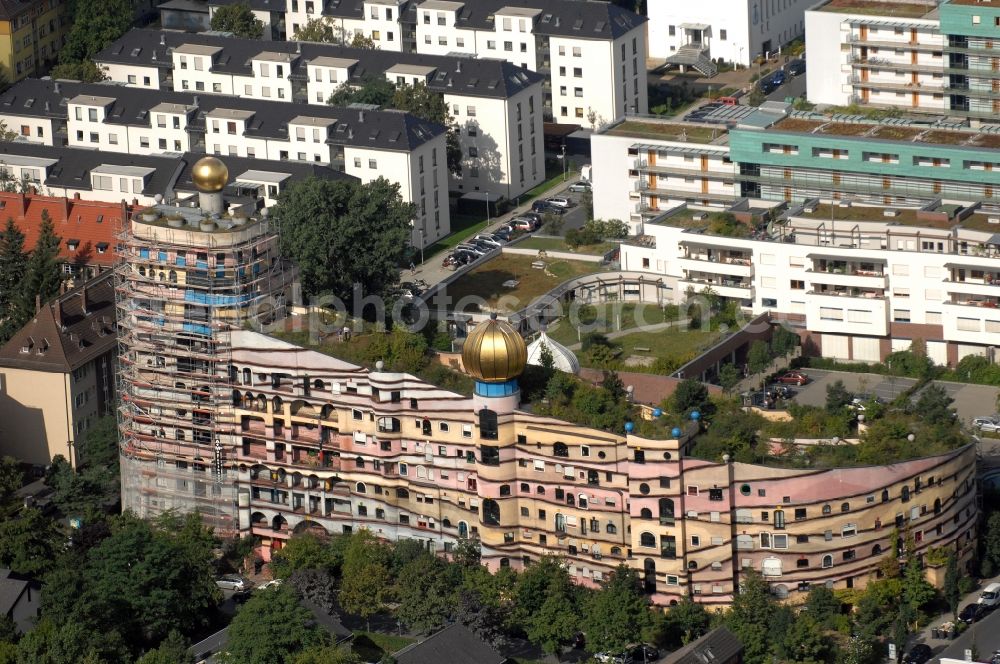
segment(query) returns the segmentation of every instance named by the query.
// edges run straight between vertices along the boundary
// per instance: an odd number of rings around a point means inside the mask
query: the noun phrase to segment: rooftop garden
[[[479,311],[483,306],[487,310],[510,313],[520,310],[542,295],[571,278],[601,271],[600,263],[557,259],[551,260],[522,255],[502,254],[469,271],[447,286],[447,293],[458,311]],[[464,298],[468,298],[467,303],[461,303]]]
[[[894,2],[884,2],[873,0],[832,0],[818,9],[821,11],[865,15],[902,17],[911,18],[920,18],[936,8],[934,4]]]
[[[514,246],[519,249],[528,249],[540,251],[546,251],[563,252],[594,256],[603,256],[618,247],[618,242],[601,241],[596,243],[571,246],[563,237],[542,237],[534,236],[521,241]]]
[[[852,205],[848,207],[834,206],[827,204],[815,205],[813,212],[803,211],[794,216],[821,221],[839,221],[887,223],[944,229],[951,228],[955,223],[952,219],[937,221],[933,219],[919,218],[916,210],[904,208],[894,208],[898,213],[891,217],[884,216],[883,211],[886,208],[859,206]]]
[[[605,133],[612,135],[647,137],[664,140],[673,140],[694,143],[707,144],[726,134],[725,129],[698,126],[690,123],[673,123],[649,121],[627,120],[609,129]]]
[[[776,123],[775,128],[783,131],[800,132],[811,132],[817,128],[827,123],[827,120],[787,117]]]

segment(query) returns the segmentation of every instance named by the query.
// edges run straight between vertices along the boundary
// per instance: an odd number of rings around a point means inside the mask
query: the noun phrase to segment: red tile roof
[[[82,266],[98,266],[106,269],[114,264],[115,228],[121,225],[122,218],[131,210],[123,204],[84,200],[77,197],[69,198],[7,192],[0,192],[0,225],[10,217],[25,235],[27,250],[33,249],[37,240],[41,224],[42,212],[46,211],[53,222],[56,234],[61,238],[60,257],[66,262]],[[69,248],[75,240],[74,250]]]

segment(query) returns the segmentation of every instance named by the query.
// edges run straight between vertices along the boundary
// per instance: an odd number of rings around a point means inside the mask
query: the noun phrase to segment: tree
[[[193,664],[194,658],[187,653],[188,641],[177,630],[172,630],[156,649],[150,651],[137,660],[135,664]]]
[[[54,523],[38,510],[33,508],[22,510],[18,516],[0,520],[0,566],[9,568],[15,572],[37,578],[52,568],[60,537]]]
[[[292,659],[292,664],[363,664],[363,660],[356,653],[331,645],[326,646],[313,646],[301,652]]]
[[[401,569],[396,582],[395,592],[398,603],[396,614],[399,619],[411,628],[427,633],[444,624],[450,615],[454,603],[455,579],[448,566],[442,559],[425,553],[407,564]]]
[[[747,358],[748,371],[753,375],[761,374],[767,369],[771,362],[771,357],[770,350],[767,343],[761,340],[755,340],[750,347]]]
[[[525,630],[527,636],[532,642],[541,646],[544,652],[558,655],[561,651],[564,643],[568,642],[579,629],[579,616],[576,608],[575,591],[567,574],[564,569],[562,574],[551,576],[545,590],[544,599],[537,613],[530,617]]]
[[[933,425],[949,425],[955,421],[955,411],[951,406],[954,401],[940,384],[932,383],[922,390],[915,406],[916,412],[920,413],[922,420]]]
[[[843,664],[873,664],[882,658],[877,657],[873,641],[860,635],[857,635],[850,638],[844,650],[841,660]]]
[[[808,613],[819,625],[831,628],[833,627],[833,619],[840,614],[841,608],[841,603],[834,594],[833,591],[822,585],[819,585],[811,587],[806,600],[806,606]]]
[[[741,378],[739,371],[733,364],[725,364],[720,368],[718,380],[721,387],[729,394],[738,384]]]
[[[992,570],[1000,569],[1000,511],[995,511],[990,513],[987,519],[984,533],[981,541],[984,552],[984,564],[988,562]]]
[[[263,37],[265,27],[263,22],[255,16],[248,5],[244,3],[236,3],[216,7],[211,19],[211,30],[230,32],[238,38],[259,39]]]
[[[954,552],[949,552],[943,588],[943,594],[953,615],[953,620],[958,621],[958,612],[962,594],[959,587],[960,575],[957,560]]]
[[[275,578],[287,578],[294,572],[304,570],[321,570],[330,573],[334,573],[339,570],[340,563],[335,554],[325,541],[312,532],[308,531],[293,535],[279,551],[273,555],[271,566]]]
[[[453,561],[458,564],[464,567],[478,568],[481,560],[481,544],[479,538],[463,538],[459,537],[453,550]]]
[[[707,387],[695,378],[688,378],[679,383],[671,399],[671,409],[678,414],[685,414],[697,410],[704,416],[709,409],[710,402]]]
[[[693,602],[690,598],[685,597],[677,605],[672,607],[667,611],[665,621],[666,638],[669,645],[675,647],[685,645],[707,633],[710,625],[711,619],[704,605]]]
[[[54,225],[47,211],[42,210],[38,239],[28,258],[21,292],[23,300],[22,310],[27,311],[29,317],[33,315],[36,295],[43,302],[47,302],[58,294],[62,280],[59,256],[60,237],[56,235]]]
[[[379,543],[371,533],[365,529],[351,536],[345,552],[343,568],[343,576],[339,601],[344,610],[357,615],[366,620],[380,611],[385,603],[389,575],[388,552],[383,544]]]
[[[749,664],[763,664],[767,662],[770,649],[769,635],[771,619],[774,613],[774,601],[770,594],[767,583],[759,573],[753,570],[747,570],[742,586],[734,598],[730,609],[725,618],[725,622],[744,646],[744,663]]]
[[[344,107],[354,103],[376,105],[382,107],[389,106],[392,102],[395,91],[395,85],[386,78],[373,75],[369,75],[362,78],[359,85],[355,86],[346,81],[337,87],[328,100],[328,104],[333,106]]]
[[[378,50],[378,46],[373,39],[365,35],[360,31],[354,33],[353,37],[350,43],[350,47],[368,50]]]
[[[28,254],[25,250],[25,236],[10,217],[9,217],[0,235],[0,312],[5,312],[0,317],[0,344],[5,343],[21,326],[33,310],[23,311],[26,300],[23,291],[23,281],[27,270]]]
[[[130,0],[76,0],[72,9],[68,14],[72,19],[72,26],[66,36],[66,42],[59,48],[59,63],[64,64],[74,64],[88,60],[111,43],[119,38],[130,29],[133,18],[133,8]]]
[[[842,380],[839,379],[826,386],[826,410],[831,413],[836,413],[851,403],[853,399],[853,394],[847,390]]]
[[[344,40],[344,33],[343,29],[335,25],[329,17],[321,17],[323,18],[310,19],[296,30],[293,36],[293,41],[301,41],[342,44]]]
[[[108,78],[102,69],[99,68],[93,60],[87,59],[79,62],[67,62],[59,64],[53,67],[50,73],[51,78],[59,79],[78,80],[87,83],[100,82]]]
[[[0,459],[0,502],[5,502],[16,491],[22,487],[24,478],[24,473],[18,461],[13,457],[5,456]]]
[[[291,573],[287,581],[296,591],[300,597],[324,611],[329,615],[333,615],[336,610],[336,583],[332,575],[325,569],[301,569]]]
[[[782,325],[778,325],[773,332],[770,344],[772,352],[775,356],[785,357],[793,351],[797,346],[799,342],[799,336],[794,332]]]
[[[828,637],[823,633],[821,625],[810,613],[801,613],[794,620],[791,627],[786,634],[783,646],[785,656],[791,661],[811,664],[827,661],[833,649],[833,645]]]
[[[273,592],[257,593],[241,608],[229,625],[228,650],[222,661],[234,664],[277,664],[283,662],[291,664],[299,652],[307,647],[327,644],[328,640],[326,633],[316,626],[311,612],[299,604],[296,594],[290,587],[282,586]]]
[[[648,600],[640,591],[640,583],[636,571],[621,563],[602,585],[601,589],[591,595],[585,607],[584,631],[587,635],[587,646],[592,651],[621,651],[631,644],[641,641],[643,632],[652,622],[649,611]]]
[[[404,203],[399,193],[399,185],[382,178],[362,184],[351,181],[311,178],[293,184],[283,190],[272,213],[281,230],[281,243],[284,254],[296,262],[305,291],[310,295],[330,293],[347,302],[353,301],[353,286],[359,283],[366,295],[386,296],[398,280],[398,266],[406,255],[410,232],[409,222],[417,214],[413,203]]]
[[[495,603],[487,602],[482,591],[475,588],[466,588],[459,591],[454,612],[456,621],[466,626],[479,637],[498,650],[506,643],[506,634],[504,633],[505,613],[503,609]]]

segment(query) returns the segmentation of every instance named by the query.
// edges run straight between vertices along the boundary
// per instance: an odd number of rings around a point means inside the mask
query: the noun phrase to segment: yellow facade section
[[[0,68],[4,79],[13,82],[29,77],[43,74],[55,61],[69,25],[64,14],[64,4],[62,0],[39,0],[26,4],[16,15],[0,17]]]

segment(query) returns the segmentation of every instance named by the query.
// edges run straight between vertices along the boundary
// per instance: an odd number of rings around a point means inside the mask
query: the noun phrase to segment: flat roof
[[[292,176],[290,173],[272,172],[257,170],[248,170],[234,178],[238,181],[250,181],[255,182],[277,184]]]
[[[962,227],[972,230],[996,233],[1000,233],[1000,210],[993,212],[977,212],[967,217],[962,223]],[[992,223],[990,219],[998,220]]]
[[[206,111],[206,117],[227,117],[235,119],[242,119],[244,120],[253,117],[256,111],[224,108],[217,108],[210,111]]]
[[[464,3],[447,0],[424,0],[426,1],[420,4],[420,9],[450,11],[456,11],[463,7]]]
[[[708,144],[728,134],[723,126],[705,126],[692,123],[678,122],[667,122],[636,120],[626,120],[606,130],[605,134],[615,136],[626,136],[640,138],[647,138],[695,143]]]
[[[151,167],[145,167],[115,164],[100,164],[91,170],[95,173],[139,177],[144,177],[157,169]]]
[[[331,67],[348,69],[358,64],[358,59],[327,56],[319,56],[307,61],[308,65]]]
[[[68,103],[77,105],[98,106],[107,106],[115,102],[116,98],[83,94],[80,94],[70,99]]]
[[[289,62],[297,56],[291,53],[265,51],[258,54],[252,58],[254,60],[284,62]]]
[[[877,0],[831,0],[825,4],[815,9],[819,11],[838,13],[881,16],[894,17],[921,18],[937,8],[935,3],[902,2],[888,2]]]
[[[433,66],[404,63],[398,63],[385,70],[387,74],[404,74],[417,75],[426,77],[434,73],[437,68]]]
[[[890,224],[938,229],[949,229],[960,223],[957,219],[953,218],[943,221],[938,221],[918,218],[918,210],[911,208],[899,208],[852,205],[848,207],[834,206],[827,204],[819,204],[814,207],[812,212],[803,211],[794,215],[794,217],[808,219],[816,221],[831,221],[831,214],[834,223],[841,221],[862,222]],[[886,209],[896,210],[896,216],[887,217],[883,214]]]
[[[942,124],[938,125],[912,124],[899,120],[880,121],[867,119],[860,116],[845,116],[836,114],[828,117],[786,117],[773,124],[770,128],[774,130],[819,135],[842,136],[903,142],[911,142],[977,148],[1000,149],[1000,132],[955,125]]]
[[[181,44],[173,49],[174,53],[182,54],[203,55],[212,55],[222,50],[222,46],[217,46],[211,45],[186,43],[188,44]]]
[[[330,126],[336,124],[336,120],[331,118],[323,118],[307,116],[297,116],[289,121],[289,125],[295,124],[296,125],[306,125],[324,127]]]
[[[981,6],[983,5],[995,7],[1000,7],[1000,0],[946,0],[946,4],[961,5]]]

